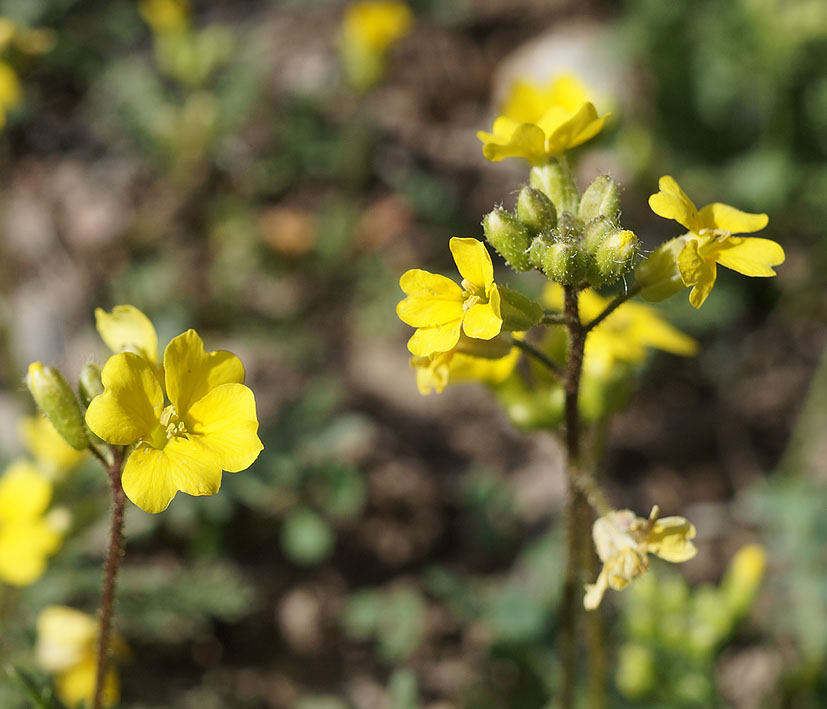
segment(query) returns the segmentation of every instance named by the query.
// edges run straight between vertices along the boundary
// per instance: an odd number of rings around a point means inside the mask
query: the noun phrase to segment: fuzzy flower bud
[[[581,220],[588,221],[597,217],[604,217],[616,224],[620,214],[619,191],[618,185],[609,175],[601,175],[592,182],[581,197],[578,214]]]
[[[77,450],[85,450],[89,445],[85,431],[84,420],[76,397],[66,381],[57,369],[46,366],[39,362],[33,362],[29,367],[25,381],[37,405],[49,419],[54,427],[67,443]]]
[[[557,224],[557,212],[553,203],[543,192],[530,186],[524,186],[519,193],[516,206],[517,217],[528,230],[531,235],[550,232]]]
[[[98,365],[90,362],[84,365],[80,373],[78,389],[82,403],[87,407],[94,397],[104,392],[104,388],[101,380],[101,370]]]
[[[569,240],[553,241],[548,237],[540,236],[532,242],[530,253],[533,264],[545,273],[550,280],[566,285],[573,285],[582,281],[586,277],[588,263],[585,253],[578,243]]]
[[[583,238],[584,226],[582,221],[571,212],[565,211],[559,217],[557,226],[553,233],[556,238],[563,241],[569,241],[574,242],[579,241]]]
[[[584,228],[584,245],[587,252],[590,256],[594,256],[598,248],[609,235],[617,231],[617,226],[604,216],[599,216],[587,222]]]
[[[486,239],[489,243],[515,270],[526,271],[531,269],[531,264],[528,254],[530,243],[529,233],[520,220],[505,210],[498,207],[493,210],[484,217],[482,223]]]
[[[549,164],[533,167],[530,172],[530,185],[545,194],[552,201],[558,213],[568,211],[576,214],[578,210],[579,194],[571,173],[556,160],[552,160]]]
[[[632,269],[639,253],[640,243],[634,233],[628,230],[619,230],[604,239],[594,253],[594,275],[600,279],[600,283],[604,285],[610,284]]]

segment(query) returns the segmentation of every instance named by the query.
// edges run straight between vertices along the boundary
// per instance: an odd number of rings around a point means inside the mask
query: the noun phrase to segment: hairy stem
[[[564,315],[569,336],[567,365],[564,379],[567,465],[569,488],[566,517],[567,555],[561,607],[560,628],[560,640],[563,669],[563,677],[560,696],[561,709],[572,709],[577,677],[577,628],[580,612],[581,564],[580,541],[584,527],[588,524],[588,503],[578,483],[580,476],[580,440],[578,398],[586,331],[580,320],[578,308],[578,290],[573,286],[566,286]]]
[[[118,448],[113,451],[113,461],[107,468],[111,486],[113,500],[109,544],[104,570],[104,576],[99,623],[97,670],[93,705],[93,709],[102,709],[103,697],[107,665],[109,658],[112,621],[115,597],[116,581],[123,549],[123,528],[125,497],[121,482],[121,467],[124,456],[124,448]]]

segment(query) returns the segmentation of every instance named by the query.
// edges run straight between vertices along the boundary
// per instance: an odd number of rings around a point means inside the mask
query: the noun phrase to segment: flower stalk
[[[109,543],[104,571],[104,578],[99,619],[97,665],[93,709],[102,709],[107,665],[109,659],[112,624],[117,577],[124,546],[123,532],[124,512],[126,498],[121,482],[121,469],[124,457],[124,448],[112,446],[113,461],[106,469],[110,482],[112,494],[112,512]]]

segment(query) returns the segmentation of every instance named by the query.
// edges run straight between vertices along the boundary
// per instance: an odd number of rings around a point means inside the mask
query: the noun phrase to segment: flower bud
[[[584,228],[584,246],[587,253],[593,257],[598,248],[609,235],[617,231],[617,226],[604,216],[599,216],[587,222]]]
[[[766,552],[759,544],[750,544],[741,548],[734,556],[725,575],[722,587],[727,603],[735,616],[740,616],[746,613],[752,605],[765,573],[766,565]]]
[[[554,204],[543,192],[530,186],[524,186],[519,193],[516,206],[517,217],[528,230],[531,235],[550,232],[557,225],[557,214]]]
[[[104,392],[104,388],[101,381],[101,370],[98,365],[90,362],[84,365],[80,374],[78,387],[81,400],[84,406],[88,407],[89,404],[94,397]]]
[[[76,397],[67,383],[58,370],[35,361],[29,367],[25,381],[37,405],[49,419],[56,430],[74,449],[81,450],[88,448],[89,444],[85,431],[84,420]]]
[[[506,262],[518,271],[526,271],[532,269],[528,254],[530,239],[527,229],[515,216],[501,208],[496,208],[485,216],[482,223],[486,239],[497,252],[503,257]]]
[[[554,235],[558,240],[575,242],[581,240],[583,236],[584,226],[581,220],[571,212],[565,211],[559,217],[557,226],[553,232]]]
[[[600,281],[599,285],[607,285],[612,283],[632,269],[639,252],[640,243],[634,233],[628,230],[618,230],[605,238],[595,251],[593,263],[593,271],[590,275],[594,276]]]
[[[530,251],[532,262],[543,271],[550,280],[566,285],[573,285],[579,283],[585,278],[587,271],[587,261],[586,254],[575,241],[553,241],[547,237],[539,236],[533,241]]]
[[[530,172],[530,185],[545,194],[553,203],[558,213],[566,211],[576,214],[578,210],[579,194],[570,171],[556,160],[552,160],[548,165],[534,166]]]
[[[500,309],[503,322],[502,327],[503,331],[522,332],[540,323],[543,316],[543,310],[540,305],[518,292],[503,286],[497,286],[500,297]]]
[[[647,258],[637,265],[634,273],[636,282],[642,287],[640,293],[641,297],[650,302],[660,302],[672,296],[685,287],[678,270],[677,259],[686,242],[686,238],[682,236],[670,240],[664,243]]]
[[[612,222],[617,223],[620,214],[619,191],[618,185],[609,175],[601,175],[594,180],[582,195],[578,212],[580,219],[586,222],[597,217],[604,217]]]

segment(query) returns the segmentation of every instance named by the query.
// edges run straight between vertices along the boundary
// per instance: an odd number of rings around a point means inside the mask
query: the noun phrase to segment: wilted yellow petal
[[[449,246],[459,272],[464,280],[472,284],[482,291],[485,292],[494,281],[492,260],[484,244],[477,239],[454,237],[450,239]]]
[[[129,445],[145,437],[150,438],[158,425],[163,405],[163,393],[153,370],[146,358],[127,352],[111,356],[102,370],[101,378],[105,391],[93,399],[86,412],[86,422],[90,429],[102,439],[114,445]]]
[[[716,242],[714,253],[715,260],[721,265],[747,276],[758,277],[767,277],[774,276],[775,272],[772,267],[782,264],[786,257],[783,249],[777,242],[768,239],[752,237],[730,237]]]
[[[191,407],[183,418],[187,430],[191,438],[195,438],[214,455],[223,469],[229,472],[237,472],[250,466],[258,456],[263,446],[257,434],[258,426],[254,393],[246,386],[231,383],[222,385],[213,389]]]
[[[230,352],[222,350],[206,353],[202,340],[195,330],[190,330],[172,339],[164,352],[164,365],[167,395],[179,415],[183,416],[193,404],[215,387],[228,383],[243,384],[245,377],[244,368],[239,358]]]
[[[115,353],[127,351],[140,355],[153,364],[157,364],[157,337],[155,329],[152,323],[143,312],[131,305],[120,305],[113,308],[111,314],[100,308],[95,309],[96,327],[105,344]]]

